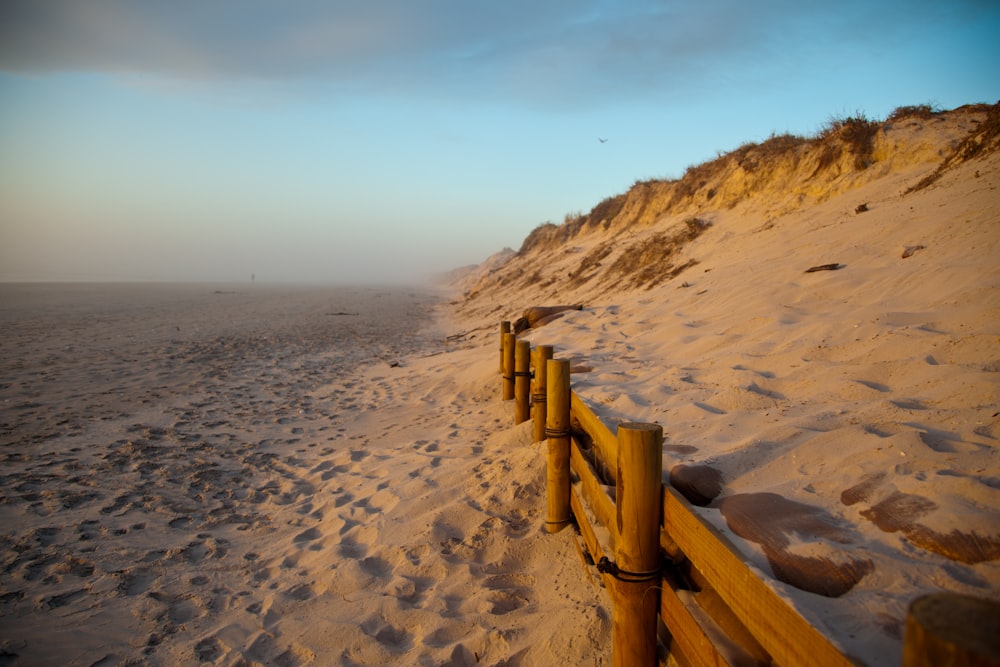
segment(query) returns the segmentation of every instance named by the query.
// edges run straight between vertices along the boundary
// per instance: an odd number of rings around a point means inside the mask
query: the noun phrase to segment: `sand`
[[[490,359],[474,350],[450,354],[430,315],[436,295],[385,290],[326,290],[190,286],[4,286],[0,539],[0,660],[11,665],[240,664],[262,665],[497,664],[507,659],[537,665],[568,658],[578,664],[602,663],[609,608],[585,577],[570,535],[549,539],[541,529],[544,470],[528,430],[508,428],[507,407],[495,399]]]

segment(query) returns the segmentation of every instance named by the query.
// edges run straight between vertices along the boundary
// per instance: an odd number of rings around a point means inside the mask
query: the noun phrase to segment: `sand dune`
[[[458,312],[470,323],[499,315],[514,320],[523,307],[580,302],[586,307],[523,335],[536,344],[550,344],[579,369],[572,386],[612,428],[620,422],[651,421],[665,429],[664,480],[676,483],[708,521],[741,544],[744,557],[772,579],[773,586],[848,653],[869,664],[897,664],[907,604],[922,593],[947,590],[1000,599],[1000,460],[997,456],[1000,334],[1000,207],[997,108],[974,107],[924,118],[911,117],[877,127],[866,163],[859,167],[845,147],[839,163],[817,172],[812,156],[827,152],[824,143],[806,145],[747,167],[755,155],[778,150],[766,143],[694,169],[680,182],[637,184],[629,193],[561,226],[536,230],[519,252],[466,277]]]

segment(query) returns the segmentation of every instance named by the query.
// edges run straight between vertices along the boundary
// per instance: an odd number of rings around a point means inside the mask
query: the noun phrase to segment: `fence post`
[[[528,420],[530,407],[529,401],[530,395],[530,342],[525,340],[516,340],[514,374],[515,424],[520,424]]]
[[[547,390],[547,418],[546,425],[547,447],[547,509],[546,530],[550,533],[555,533],[563,529],[570,521],[571,512],[570,507],[570,366],[568,360],[546,360]]]
[[[660,566],[659,536],[662,496],[662,427],[656,424],[625,423],[618,426],[618,468],[616,494],[617,526],[620,537],[615,546],[615,563],[610,573],[615,577],[613,592],[614,608],[612,625],[613,637],[613,663],[616,667],[657,665],[657,650],[656,619],[659,606]]]
[[[505,333],[503,336],[503,376],[502,381],[503,395],[503,400],[510,400],[514,398],[514,376],[515,348],[516,338],[514,333]]]
[[[919,597],[910,605],[905,626],[902,667],[930,667],[938,665],[953,665],[957,667],[1000,666],[1000,603],[986,599],[951,593],[937,593]]]
[[[502,376],[505,370],[504,365],[505,360],[504,353],[504,338],[505,334],[511,333],[511,322],[506,320],[500,322],[500,337],[499,348],[500,352],[499,371]]]
[[[540,345],[535,348],[534,357],[534,385],[531,397],[534,425],[534,441],[539,442],[545,439],[546,410],[547,398],[546,391],[547,363],[553,356],[553,346],[547,345]]]

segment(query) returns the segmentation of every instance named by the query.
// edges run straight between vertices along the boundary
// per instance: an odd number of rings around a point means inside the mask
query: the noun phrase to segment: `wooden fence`
[[[538,346],[532,353],[529,342],[517,339],[508,322],[501,323],[500,367],[504,400],[514,399],[516,424],[533,417],[535,441],[547,440],[547,531],[556,533],[574,521],[610,595],[613,607],[612,633],[614,666],[650,666],[658,663],[658,619],[668,632],[662,646],[681,665],[716,667],[723,665],[783,665],[833,667],[862,664],[844,655],[751,570],[729,539],[700,517],[684,497],[662,481],[662,428],[655,424],[620,424],[615,436],[571,389],[569,361],[554,359],[552,346]],[[908,616],[903,667],[938,665],[1000,665],[1000,603],[947,594],[919,598]],[[974,637],[967,641],[958,636],[972,628]]]

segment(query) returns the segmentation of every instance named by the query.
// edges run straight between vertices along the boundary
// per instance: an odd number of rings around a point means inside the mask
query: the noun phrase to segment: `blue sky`
[[[481,260],[505,246],[516,247],[536,225],[585,210],[643,178],[681,176],[687,167],[773,133],[814,134],[830,117],[861,113],[881,119],[897,106],[928,103],[943,108],[1000,99],[1000,3],[985,1],[772,0],[631,1],[313,0],[177,0],[0,0],[0,280],[31,279],[245,281],[254,273],[260,281],[403,282]]]

